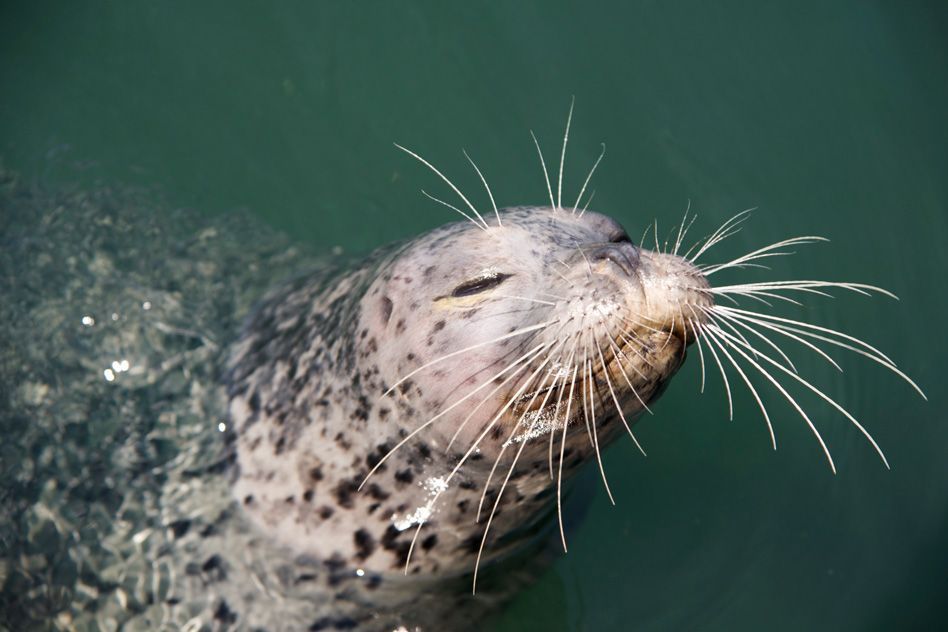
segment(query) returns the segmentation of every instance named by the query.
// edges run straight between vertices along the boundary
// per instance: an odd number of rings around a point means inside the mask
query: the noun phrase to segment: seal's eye
[[[499,273],[492,274],[481,276],[463,283],[456,287],[452,292],[452,297],[456,298],[469,296],[480,293],[498,286],[512,275]]]
[[[631,239],[623,229],[622,231],[614,235],[610,240],[611,243],[631,243]]]

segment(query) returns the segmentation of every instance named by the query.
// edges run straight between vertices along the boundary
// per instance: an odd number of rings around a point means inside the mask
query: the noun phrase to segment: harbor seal
[[[769,425],[760,383],[772,386],[809,424],[834,469],[832,458],[810,417],[780,382],[789,380],[815,392],[879,447],[854,416],[797,373],[777,341],[797,343],[824,357],[831,346],[853,351],[912,381],[875,348],[840,331],[723,303],[721,297],[761,299],[840,288],[864,293],[882,290],[853,282],[784,281],[712,286],[711,277],[819,238],[787,239],[719,264],[702,264],[701,258],[740,227],[748,213],[740,213],[683,253],[689,218],[662,245],[655,226],[653,249],[632,241],[619,222],[584,207],[562,203],[562,175],[555,191],[546,177],[550,205],[481,212],[449,181],[467,218],[360,258],[310,256],[256,226],[155,215],[147,201],[110,190],[49,194],[4,175],[3,319],[10,327],[3,342],[3,424],[7,490],[3,505],[2,603],[13,628],[52,622],[65,629],[458,630],[472,627],[538,573],[552,544],[567,547],[569,482],[584,463],[594,463],[610,494],[600,455],[606,445],[631,429],[683,363],[688,346],[697,347],[702,366],[718,367],[729,395],[728,373],[749,388]],[[293,279],[268,291],[278,276]]]

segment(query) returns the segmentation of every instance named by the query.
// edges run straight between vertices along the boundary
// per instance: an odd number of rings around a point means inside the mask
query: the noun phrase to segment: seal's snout
[[[633,276],[638,268],[640,261],[639,249],[630,242],[624,241],[622,242],[601,244],[593,247],[586,252],[591,262],[607,261],[617,265],[627,276]]]

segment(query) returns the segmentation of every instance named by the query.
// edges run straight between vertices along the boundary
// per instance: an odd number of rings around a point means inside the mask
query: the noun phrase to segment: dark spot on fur
[[[214,611],[213,616],[214,620],[219,621],[226,625],[234,624],[237,620],[237,614],[231,611],[226,601],[222,599]]]
[[[469,500],[462,500],[457,503],[457,507],[458,509],[462,514],[466,512],[468,508],[469,504]]]
[[[404,319],[400,319],[396,324],[395,330],[396,334],[400,334],[404,332],[406,329],[406,324]]]
[[[458,550],[466,551],[471,554],[476,554],[480,547],[482,535],[476,534],[468,537],[458,546]]]
[[[340,506],[349,509],[353,508],[353,495],[358,491],[359,483],[352,480],[342,480],[337,486],[334,491],[337,500]]]
[[[168,525],[172,532],[175,539],[183,537],[189,530],[191,525],[191,521],[186,519],[182,519],[173,522]]]
[[[334,509],[327,505],[320,508],[319,513],[320,517],[324,520],[329,519],[334,513]]]
[[[399,536],[403,533],[390,524],[387,528],[383,536],[381,541],[383,548],[394,553],[397,560],[397,567],[404,567],[407,561],[410,545],[410,541],[398,541]]]
[[[380,310],[383,326],[387,325],[391,317],[393,309],[393,301],[387,296],[383,296],[380,301]]]
[[[367,491],[372,498],[376,500],[383,501],[389,498],[390,494],[384,491],[378,484],[373,483],[368,486]]]
[[[431,534],[422,541],[421,545],[424,550],[427,551],[434,547],[437,543],[438,539],[436,534]]]
[[[206,575],[209,582],[222,581],[226,579],[227,575],[222,558],[219,555],[215,554],[205,560],[205,561],[201,566],[201,570],[204,575]]]
[[[376,446],[375,450],[368,454],[365,459],[366,464],[370,470],[375,468],[390,451],[391,451],[392,447],[389,443],[384,442]],[[384,464],[380,466],[378,471],[384,471],[386,467]]]
[[[284,500],[284,502],[288,504],[292,504],[295,503],[295,496],[291,495],[287,496]]]
[[[354,533],[354,541],[356,549],[356,557],[361,560],[365,560],[367,558],[374,552],[376,545],[374,540],[370,533],[364,529],[360,529]]]
[[[314,496],[314,490],[312,489],[307,489],[303,494],[303,500],[306,502],[311,502]]]
[[[243,500],[243,501],[245,505],[249,505],[253,503],[254,499],[253,495],[246,495]]]
[[[318,482],[323,479],[323,474],[320,467],[317,466],[310,469],[308,473],[311,480]]]
[[[446,321],[444,320],[440,320],[435,323],[432,329],[432,333],[435,333],[442,330],[445,326],[446,325]]]
[[[403,483],[409,484],[413,482],[414,475],[410,469],[407,469],[396,472],[394,477],[396,481]]]

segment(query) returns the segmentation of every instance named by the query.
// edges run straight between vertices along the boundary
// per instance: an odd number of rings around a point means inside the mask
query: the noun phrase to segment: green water
[[[768,392],[780,449],[772,452],[765,426],[748,395],[737,395],[735,421],[727,422],[727,400],[715,374],[699,395],[700,367],[694,354],[654,412],[637,427],[648,459],[626,441],[609,449],[605,461],[617,508],[599,491],[566,556],[500,616],[495,629],[597,630],[640,629],[930,629],[939,626],[948,607],[948,431],[945,421],[945,273],[948,268],[948,11],[943,3],[640,3],[593,7],[558,3],[258,3],[32,2],[0,7],[0,152],[6,165],[31,177],[62,178],[157,184],[172,204],[220,214],[244,206],[265,221],[318,246],[362,250],[444,223],[450,212],[420,196],[419,187],[449,195],[434,177],[391,146],[396,141],[421,151],[482,203],[488,203],[460,151],[463,146],[476,158],[502,204],[543,203],[547,192],[528,130],[534,129],[552,162],[572,94],[577,100],[564,188],[573,197],[604,142],[608,153],[595,177],[595,209],[620,219],[635,236],[655,217],[668,230],[690,202],[700,216],[694,230],[702,235],[742,208],[760,207],[746,229],[719,248],[722,258],[795,234],[823,234],[833,241],[773,263],[775,278],[827,278],[875,283],[897,292],[902,301],[862,297],[814,298],[798,316],[869,339],[918,380],[931,399],[925,403],[894,376],[854,355],[835,354],[846,370],[842,375],[816,357],[801,356],[797,368],[855,413],[880,443],[893,467],[888,472],[858,430],[815,397],[801,397],[834,453],[840,474],[832,476],[808,428],[776,394]]]

